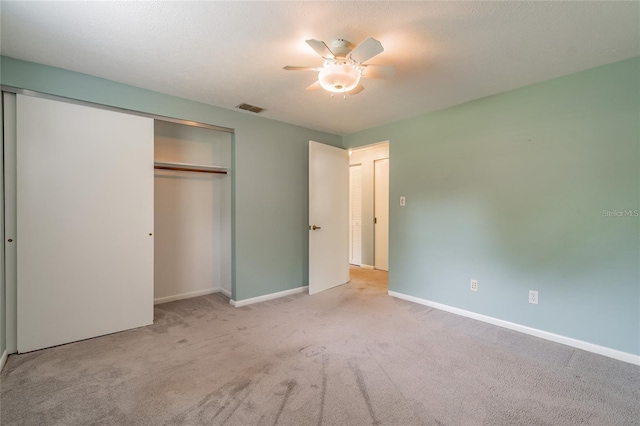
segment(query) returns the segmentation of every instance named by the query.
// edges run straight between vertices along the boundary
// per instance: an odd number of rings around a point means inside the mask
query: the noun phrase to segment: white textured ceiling
[[[346,134],[601,65],[640,55],[640,2],[382,2],[142,2],[1,2],[1,54],[83,73],[231,109],[243,102],[267,108],[261,116],[337,134]],[[323,91],[310,92],[303,90],[316,79],[315,73],[282,71],[284,65],[320,66],[321,59],[303,40],[310,38],[329,41],[341,37],[355,44],[370,36],[380,40],[386,50],[368,63],[396,64],[396,76],[390,80],[364,80],[365,91],[344,101]]]

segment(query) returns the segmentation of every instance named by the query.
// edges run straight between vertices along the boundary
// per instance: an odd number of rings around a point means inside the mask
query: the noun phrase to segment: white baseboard
[[[221,288],[220,291],[222,294],[229,298],[233,297],[231,291],[227,290],[223,288]]]
[[[189,292],[175,295],[171,296],[156,298],[154,300],[154,305],[190,298],[214,293],[221,292],[221,288],[217,288],[213,289],[208,289]]]
[[[512,330],[576,348],[640,366],[640,355],[633,354],[598,345],[564,336],[506,321],[454,307],[392,291],[387,291],[390,296],[420,304],[428,306],[462,316]]]
[[[1,372],[5,365],[8,358],[8,353],[6,349],[5,349],[0,358],[0,372]]]
[[[296,288],[279,292],[269,294],[252,298],[236,301],[232,299],[230,300],[230,304],[235,307],[239,307],[257,303],[278,298],[287,296],[308,291],[308,286],[304,286]]]
[[[364,269],[371,269],[371,270],[375,269],[373,265],[361,264],[360,267]]]

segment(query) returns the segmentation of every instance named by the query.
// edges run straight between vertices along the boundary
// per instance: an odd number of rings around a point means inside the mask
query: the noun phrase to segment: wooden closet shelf
[[[195,172],[206,173],[219,174],[223,174],[227,175],[229,173],[228,169],[223,167],[209,166],[191,164],[183,163],[176,163],[154,162],[154,169],[167,170],[178,171]]]

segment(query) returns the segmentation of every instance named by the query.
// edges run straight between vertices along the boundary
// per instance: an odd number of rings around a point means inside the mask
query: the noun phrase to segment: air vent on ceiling
[[[238,105],[237,104],[236,108],[256,113],[260,113],[266,109],[260,107],[244,103],[242,103]]]

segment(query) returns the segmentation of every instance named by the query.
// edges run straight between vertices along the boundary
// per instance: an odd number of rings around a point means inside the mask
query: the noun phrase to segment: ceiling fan
[[[306,90],[316,90],[322,88],[332,93],[342,93],[345,99],[347,94],[354,95],[365,89],[361,82],[361,78],[374,78],[381,79],[393,77],[396,67],[388,65],[365,64],[365,62],[383,52],[384,49],[379,41],[369,37],[352,50],[349,42],[343,39],[337,39],[332,41],[329,47],[322,41],[312,39],[306,40],[307,44],[317,52],[324,60],[323,66],[317,67],[285,66],[283,70],[304,71],[311,71],[318,72],[318,81],[307,87]]]

